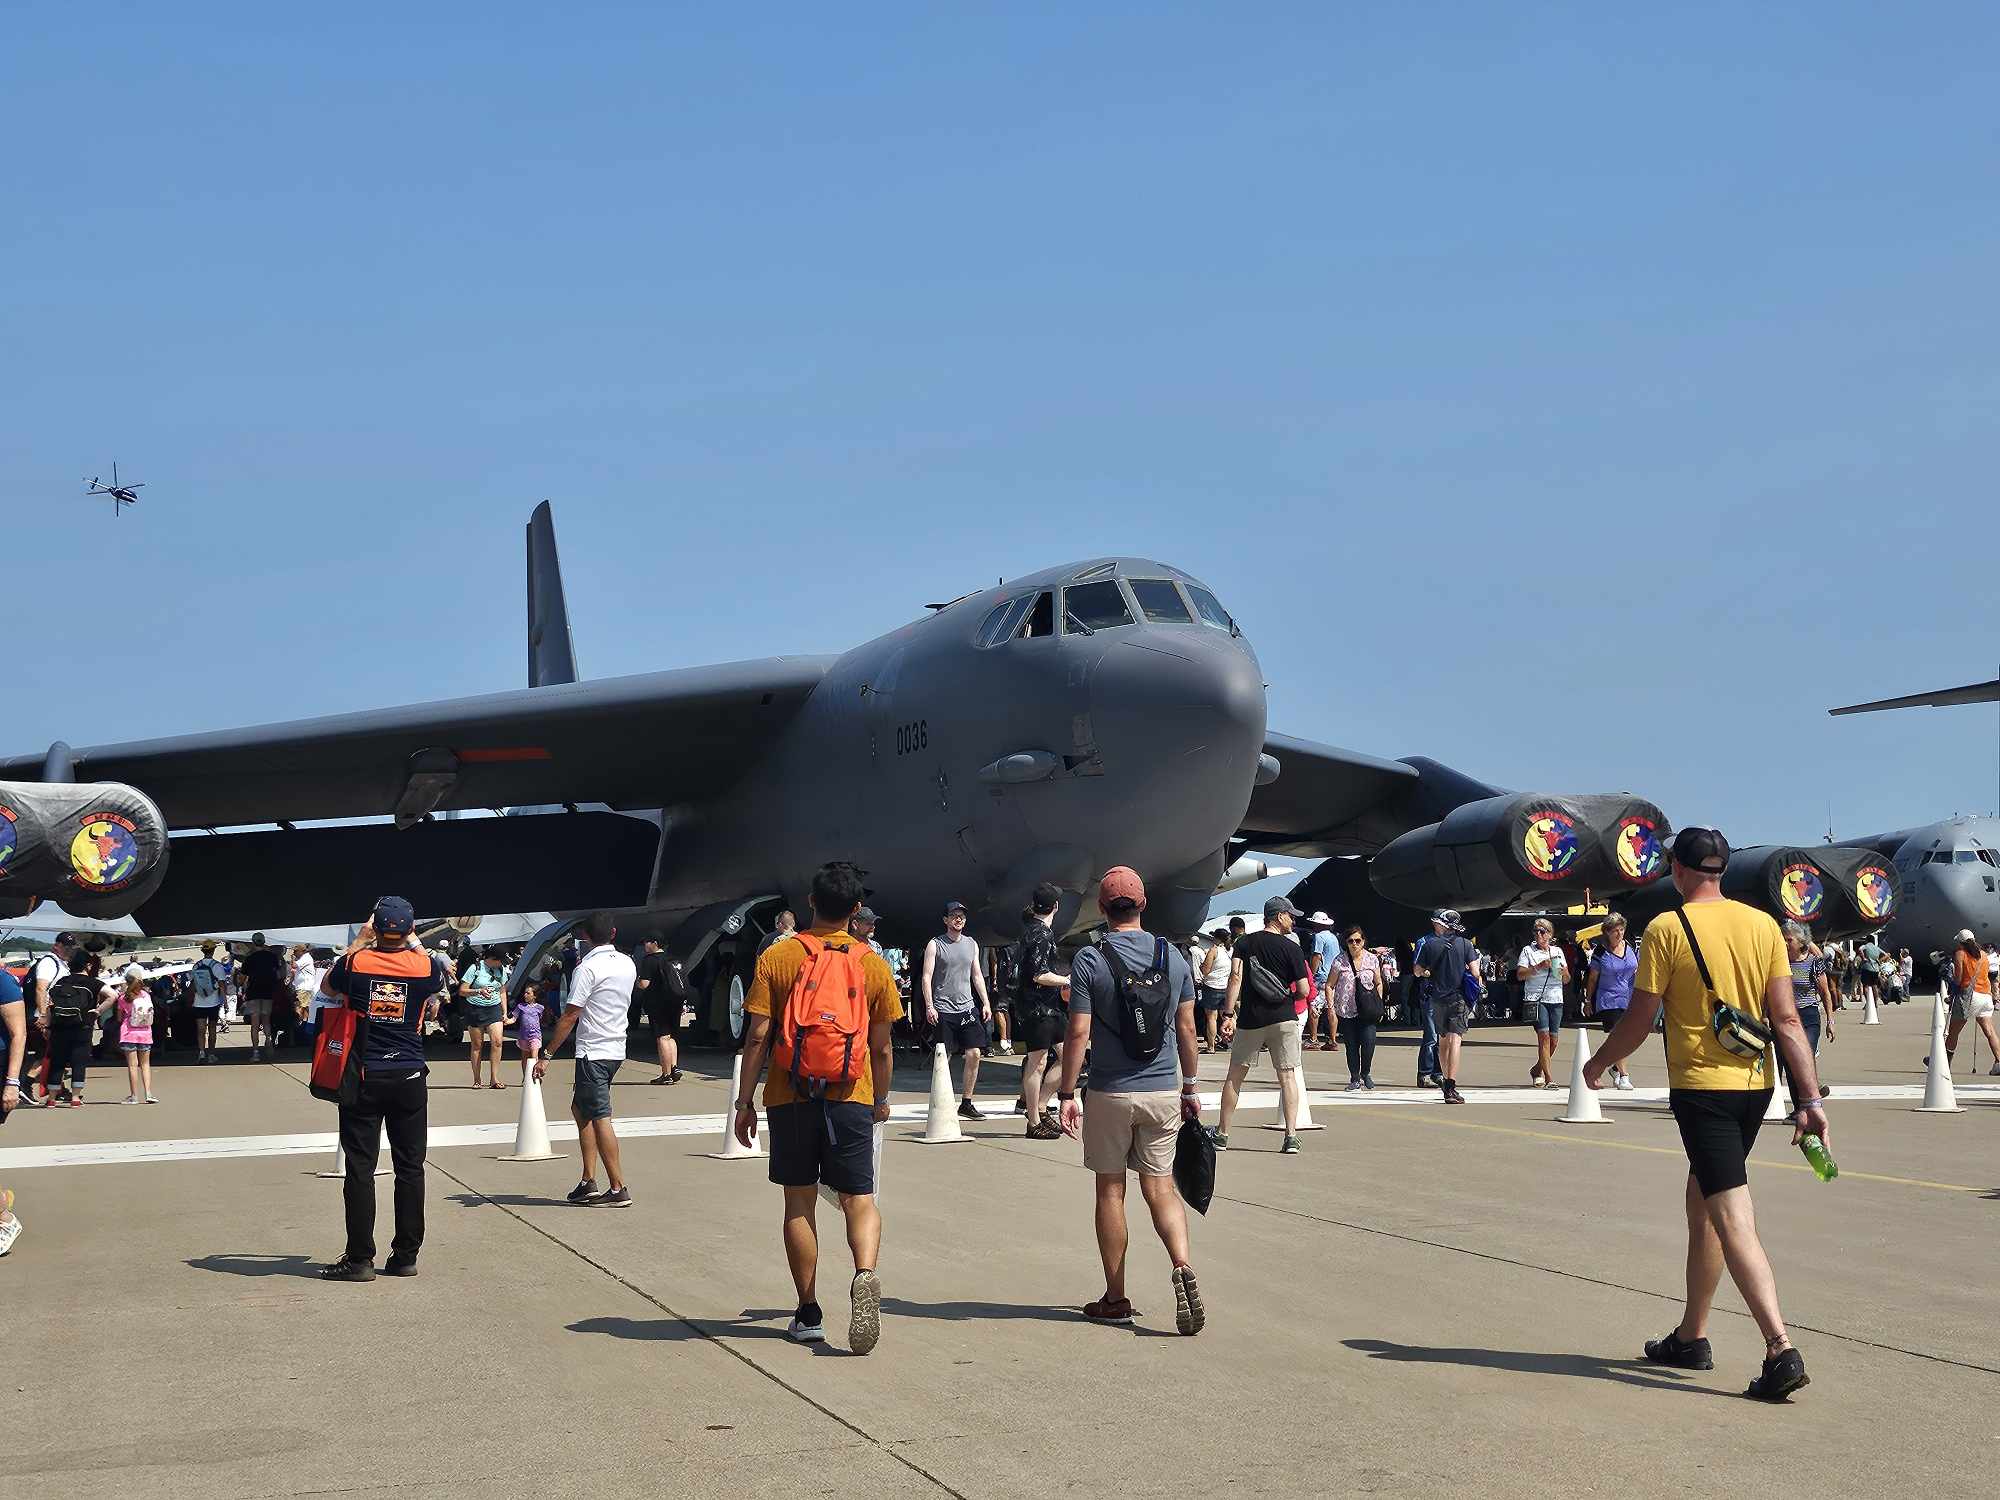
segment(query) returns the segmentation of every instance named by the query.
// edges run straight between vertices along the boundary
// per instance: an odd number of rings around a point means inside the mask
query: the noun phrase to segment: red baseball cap
[[[1129,867],[1119,866],[1108,870],[1100,881],[1098,903],[1102,909],[1118,901],[1131,901],[1142,911],[1147,904],[1144,884],[1138,874]]]

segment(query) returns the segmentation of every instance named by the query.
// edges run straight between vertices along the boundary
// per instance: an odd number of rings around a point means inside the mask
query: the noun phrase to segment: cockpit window
[[[1973,863],[1978,862],[1978,857],[1975,851],[1968,849],[1954,850],[1954,860],[1959,863]]]
[[[1015,632],[1014,639],[1027,639],[1054,636],[1055,630],[1053,595],[1049,592],[1043,592],[1035,597],[1031,608]]]
[[[1141,611],[1148,622],[1187,624],[1192,622],[1192,618],[1175,585],[1170,579],[1130,579],[1129,583]]]
[[[996,606],[985,619],[976,637],[976,644],[981,647],[989,647],[1010,638],[1033,602],[1032,596],[1024,596]]]
[[[1080,571],[1074,576],[1073,582],[1079,582],[1108,577],[1115,573],[1116,563],[1106,562],[1091,566]]]
[[[1225,630],[1233,630],[1233,622],[1214,595],[1206,588],[1190,583],[1187,590],[1203,623]]]
[[[1994,851],[1982,848],[1976,851],[1979,861],[1991,865],[2000,865],[2000,857],[1996,857]]]
[[[1133,620],[1122,591],[1113,580],[1068,587],[1065,591],[1064,602],[1067,629],[1079,625],[1086,630],[1108,629],[1132,624]]]

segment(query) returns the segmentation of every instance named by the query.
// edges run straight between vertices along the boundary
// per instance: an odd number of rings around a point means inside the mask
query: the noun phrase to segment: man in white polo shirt
[[[567,1200],[581,1206],[623,1208],[633,1202],[622,1177],[618,1142],[613,1125],[610,1090],[612,1079],[626,1055],[628,1015],[636,979],[635,961],[612,946],[617,931],[611,914],[598,911],[584,925],[590,947],[571,977],[568,1003],[532,1073],[537,1084],[544,1077],[550,1060],[573,1029],[578,1034],[571,1113],[578,1126],[584,1176]],[[594,1179],[601,1158],[608,1186],[600,1192]]]

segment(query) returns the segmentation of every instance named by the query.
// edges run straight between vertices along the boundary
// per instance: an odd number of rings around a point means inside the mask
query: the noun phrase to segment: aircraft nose
[[[1162,633],[1114,643],[1106,652],[1093,675],[1090,693],[1094,728],[1107,775],[1165,776],[1234,797],[1237,803],[1217,819],[1231,824],[1241,816],[1265,737],[1267,696],[1255,656],[1233,639],[1210,641],[1192,633]]]

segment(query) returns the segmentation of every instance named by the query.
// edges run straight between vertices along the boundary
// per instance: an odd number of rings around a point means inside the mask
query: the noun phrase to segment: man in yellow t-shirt
[[[891,1026],[904,1012],[888,963],[847,931],[866,893],[856,867],[843,862],[823,866],[812,879],[812,934],[834,948],[861,946],[869,1042],[854,1080],[829,1087],[823,1097],[800,1099],[789,1077],[774,1067],[763,1089],[771,1144],[769,1176],[784,1191],[784,1246],[799,1298],[788,1335],[802,1344],[824,1342],[823,1316],[815,1295],[818,1245],[815,1214],[818,1186],[823,1183],[840,1195],[855,1272],[850,1291],[850,1347],[856,1354],[868,1354],[879,1337],[881,1290],[876,1272],[881,1226],[875,1203],[875,1125],[888,1119],[892,1067]],[[773,1017],[781,1014],[807,957],[805,945],[788,937],[765,947],[757,960],[754,981],[745,1001],[746,1034],[733,1129],[740,1143],[749,1146],[756,1132],[755,1088],[773,1044]]]
[[[1685,1195],[1689,1240],[1686,1305],[1681,1323],[1663,1338],[1645,1344],[1646,1358],[1683,1369],[1713,1369],[1712,1349],[1705,1330],[1724,1264],[1766,1339],[1764,1365],[1746,1394],[1775,1402],[1808,1383],[1801,1355],[1790,1343],[1778,1305],[1774,1276],[1756,1232],[1746,1163],[1772,1092],[1768,1055],[1744,1058],[1724,1048],[1714,1029],[1717,999],[1772,1032],[1794,1088],[1794,1144],[1810,1132],[1825,1141],[1828,1129],[1812,1054],[1793,996],[1788,956],[1780,930],[1770,915],[1722,896],[1721,881],[1731,855],[1727,840],[1714,828],[1685,828],[1674,838],[1671,876],[1684,904],[1655,917],[1643,936],[1630,1008],[1583,1069],[1587,1085],[1598,1088],[1605,1073],[1643,1045],[1663,1004],[1671,1104],[1690,1163]]]

